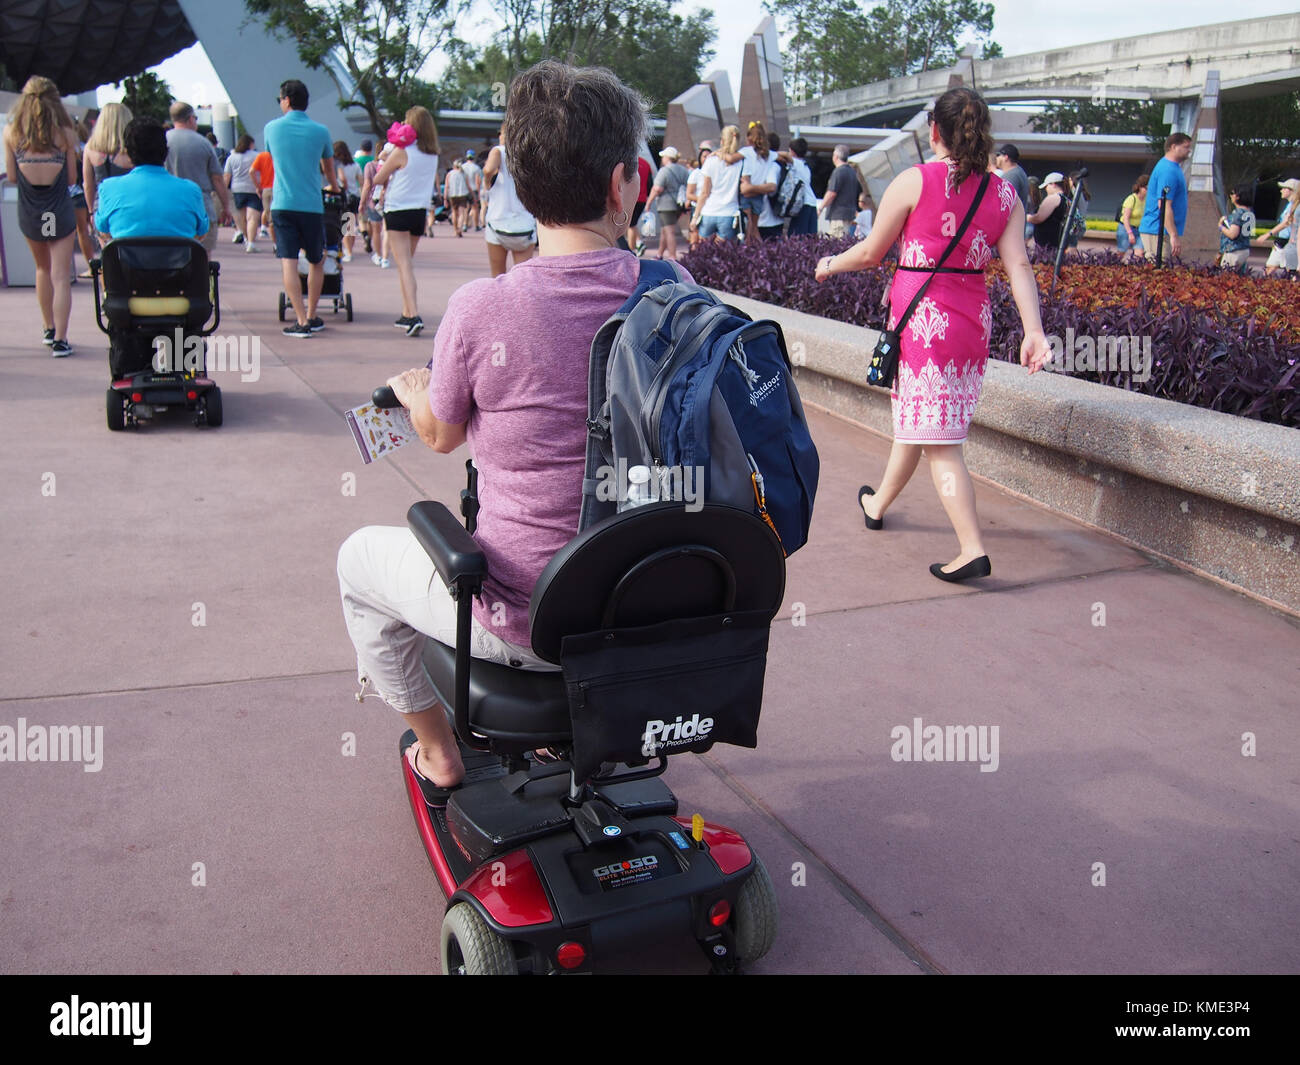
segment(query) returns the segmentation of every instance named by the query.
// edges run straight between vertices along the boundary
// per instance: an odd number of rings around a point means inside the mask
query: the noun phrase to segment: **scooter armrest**
[[[485,555],[471,536],[446,507],[440,502],[426,500],[412,504],[407,516],[409,527],[432,561],[440,577],[457,598],[463,592],[478,596],[488,571]]]

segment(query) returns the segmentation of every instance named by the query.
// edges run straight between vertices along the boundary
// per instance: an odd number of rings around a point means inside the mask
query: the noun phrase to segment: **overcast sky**
[[[996,0],[993,36],[1008,56],[1178,28],[1188,28],[1241,18],[1252,18],[1295,12],[1297,0],[1253,0],[1239,6],[1216,0],[1181,0],[1176,4],[1133,3],[1129,0],[1087,0],[1083,3],[1060,2],[1047,6],[1039,0]],[[683,10],[711,9],[717,30],[716,55],[707,70],[723,67],[729,71],[733,93],[737,93],[744,44],[766,13],[761,0],[683,0]],[[177,94],[197,96],[199,88],[213,87],[208,99],[190,101],[203,104],[226,98],[219,80],[197,44],[155,68]],[[487,24],[465,35],[480,40],[492,31]],[[101,101],[121,97],[111,89],[101,93]]]

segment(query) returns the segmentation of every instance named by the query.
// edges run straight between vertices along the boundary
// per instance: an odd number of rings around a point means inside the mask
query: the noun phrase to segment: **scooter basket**
[[[762,610],[730,613],[635,628],[614,629],[564,637],[561,648],[561,663],[568,693],[573,734],[572,768],[580,780],[595,773],[603,761],[639,763],[656,756],[707,751],[716,742],[756,748],[771,614]]]

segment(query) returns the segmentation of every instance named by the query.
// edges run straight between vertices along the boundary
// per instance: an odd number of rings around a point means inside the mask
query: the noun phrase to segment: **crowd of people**
[[[339,260],[351,263],[359,236],[375,266],[397,272],[398,327],[413,337],[423,329],[413,262],[419,242],[445,220],[457,237],[483,232],[491,277],[532,258],[537,248],[536,220],[519,199],[501,143],[482,155],[473,148],[442,164],[436,123],[424,107],[412,107],[378,147],[366,138],[355,153],[307,115],[308,95],[302,82],[290,78],[280,86],[281,117],[266,125],[261,144],[244,132],[228,154],[198,128],[198,116],[190,103],[174,102],[168,127],[135,118],[121,102],[72,120],[50,79],[33,76],[24,87],[5,130],[6,170],[20,187],[20,226],[32,252],[46,343],[57,358],[73,352],[68,338],[74,246],[90,261],[102,236],[153,224],[129,215],[137,188],[177,193],[158,225],[170,232],[188,229],[193,198],[150,171],[108,198],[112,210],[100,220],[105,190],[143,164],[196,187],[206,223],[191,233],[211,254],[221,225],[233,225],[232,241],[253,254],[272,241],[295,320],[283,332],[304,339],[326,327],[317,312],[324,270],[323,192],[334,194],[345,209]],[[619,244],[665,260],[702,241],[769,241],[815,233],[868,238],[876,207],[849,160],[851,148],[837,144],[823,196],[815,193],[807,141],[797,136],[783,151],[780,137],[751,120],[744,134],[732,124],[684,158],[672,145],[661,150],[657,169],[639,152],[636,169],[637,197]],[[1116,249],[1129,261],[1154,258],[1160,243],[1172,257],[1180,256],[1189,205],[1182,167],[1192,148],[1187,134],[1174,133],[1152,172],[1139,177],[1116,213]],[[1029,177],[1014,143],[993,149],[996,171],[1015,191],[1025,213],[1025,238],[1047,252],[1078,246],[1091,193],[1080,171]],[[1218,221],[1221,267],[1246,270],[1257,225],[1254,185],[1232,188],[1229,207]],[[1262,234],[1273,243],[1264,272],[1270,276],[1296,274],[1295,216],[1300,179],[1279,182],[1283,205],[1276,223]],[[155,126],[165,136],[164,156],[157,160]],[[1167,190],[1163,219],[1155,190]]]
[[[355,153],[307,115],[308,91],[300,80],[285,80],[278,91],[281,116],[264,127],[261,151],[253,134],[241,133],[232,151],[221,150],[213,133],[199,133],[196,109],[182,100],[171,105],[167,127],[114,101],[74,122],[52,80],[40,76],[29,78],[11,111],[4,135],[5,171],[19,187],[19,223],[36,267],[36,292],[44,325],[44,341],[56,358],[73,354],[68,335],[76,245],[89,264],[98,254],[97,245],[116,236],[182,236],[200,241],[210,255],[215,249],[220,225],[233,226],[232,241],[251,255],[269,240],[281,264],[282,282],[295,319],[284,335],[303,339],[326,328],[317,312],[325,273],[327,196],[341,206],[341,237],[332,253],[347,264],[360,235],[376,266],[396,269],[400,312],[394,324],[413,337],[423,330],[413,260],[420,237],[431,234],[444,213],[459,238],[473,229],[484,233],[491,275],[505,273],[510,255],[517,265],[532,256],[537,242],[535,221],[518,200],[502,146],[492,147],[481,167],[472,148],[440,170],[438,133],[431,113],[415,106],[392,128],[378,153],[367,137]]]
[[[848,162],[851,148],[838,144],[833,153],[834,170],[824,199],[814,194],[806,139],[794,138],[783,152],[780,135],[768,132],[760,121],[751,121],[742,146],[740,129],[732,124],[721,129],[716,145],[711,139],[700,142],[695,155],[684,160],[676,147],[667,146],[660,152],[657,172],[642,158],[638,159],[641,187],[636,208],[632,214],[626,242],[639,253],[670,260],[678,257],[683,223],[688,247],[704,241],[767,241],[822,232],[832,236],[866,236],[871,229],[872,200]],[[797,181],[792,198],[783,204],[779,196],[789,174]],[[654,218],[649,237],[639,228],[644,211]],[[657,237],[657,248],[649,249],[648,241]]]
[[[629,236],[639,252],[662,258],[676,258],[682,222],[691,247],[702,241],[771,240],[820,232],[835,238],[851,235],[864,240],[871,231],[874,206],[849,159],[851,148],[838,144],[832,154],[833,168],[822,197],[816,196],[808,166],[806,140],[796,137],[784,152],[778,135],[767,133],[760,122],[751,122],[743,147],[738,126],[725,126],[717,142],[701,141],[697,155],[684,161],[676,148],[667,146],[660,154],[660,167],[649,185],[648,201],[657,217],[658,248],[652,249],[638,236]],[[1116,247],[1126,262],[1156,258],[1158,242],[1163,244],[1165,258],[1181,256],[1187,215],[1187,184],[1181,168],[1191,152],[1191,137],[1177,132],[1166,139],[1165,154],[1151,173],[1140,174],[1116,214]],[[995,171],[1013,186],[1026,214],[1025,238],[1046,253],[1076,248],[1083,237],[1092,196],[1084,171],[1052,171],[1041,177],[1030,177],[1021,165],[1017,145],[1006,143],[993,149]],[[1247,270],[1251,240],[1256,238],[1255,185],[1240,185],[1229,192],[1230,209],[1219,219],[1220,267]],[[1283,202],[1277,223],[1260,235],[1274,242],[1264,271],[1268,277],[1296,272],[1296,246],[1290,240],[1300,181],[1293,178],[1278,183]],[[789,171],[803,182],[803,209],[789,217],[776,216],[775,193]],[[1168,189],[1164,219],[1160,218],[1160,196],[1147,197],[1147,189]],[[1076,207],[1067,225],[1071,203]]]

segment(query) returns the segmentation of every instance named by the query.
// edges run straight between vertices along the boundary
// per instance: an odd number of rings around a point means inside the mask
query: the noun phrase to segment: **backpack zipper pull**
[[[729,350],[728,355],[739,367],[750,390],[753,391],[759,380],[759,374],[748,367],[744,352],[742,340],[738,337]]]
[[[765,503],[765,494],[763,478],[752,455],[747,452],[747,457],[751,470],[751,482],[754,492],[758,514],[775,535],[784,555],[788,558],[788,553],[785,549],[779,533],[776,528],[767,510]]]

